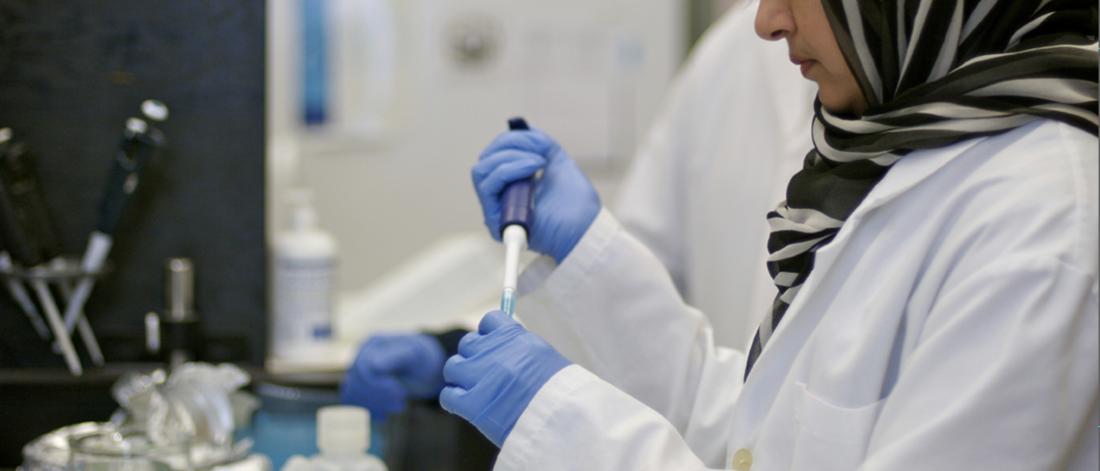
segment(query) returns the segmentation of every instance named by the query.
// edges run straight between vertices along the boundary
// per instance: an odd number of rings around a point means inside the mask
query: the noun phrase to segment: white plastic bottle
[[[290,196],[291,213],[289,227],[276,236],[273,245],[273,292],[271,346],[269,350],[275,358],[307,362],[315,357],[326,355],[331,345],[337,251],[337,246],[332,236],[319,228],[310,193],[305,190],[294,190]]]
[[[366,453],[370,445],[370,424],[369,413],[366,409],[355,406],[328,406],[320,409],[317,414],[317,445],[320,453],[311,459],[296,455],[290,458],[281,471],[387,471],[386,465],[378,458]]]

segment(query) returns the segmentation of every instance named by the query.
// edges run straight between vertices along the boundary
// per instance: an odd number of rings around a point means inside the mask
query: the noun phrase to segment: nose
[[[761,0],[759,4],[757,13],[755,19],[755,30],[758,36],[765,40],[774,41],[789,37],[795,28],[793,18],[789,6],[789,1],[785,0]]]

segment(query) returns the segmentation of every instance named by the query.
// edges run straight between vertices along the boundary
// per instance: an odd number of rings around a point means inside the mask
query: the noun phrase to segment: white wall
[[[614,184],[652,118],[683,54],[684,0],[378,0],[393,7],[396,29],[396,98],[384,115],[387,129],[379,135],[328,128],[324,137],[304,130],[296,122],[298,1],[270,0],[269,5],[268,99],[269,113],[269,234],[285,220],[279,203],[289,186],[303,184],[314,190],[322,224],[335,235],[341,247],[340,285],[344,291],[359,289],[444,234],[483,230],[479,208],[469,180],[469,170],[481,149],[506,126],[506,118],[518,114],[558,137],[596,182],[606,200],[614,195]],[[469,64],[455,59],[457,37],[474,44],[485,38],[496,47],[488,60]],[[356,24],[355,13],[363,10],[357,0],[342,0],[342,24]],[[344,41],[334,54],[354,57],[357,51]]]

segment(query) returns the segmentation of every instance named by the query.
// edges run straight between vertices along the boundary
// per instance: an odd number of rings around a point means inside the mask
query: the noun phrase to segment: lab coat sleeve
[[[1097,356],[1097,280],[1090,272],[1056,258],[1019,257],[994,261],[957,281],[951,279],[926,319],[913,350],[902,363],[896,385],[885,401],[874,429],[862,470],[989,469],[1002,470],[1097,469],[1096,453],[1087,453],[1090,463],[1070,462],[1070,456],[1082,456],[1077,447],[1093,446],[1098,439],[1098,375],[1094,361]]]
[[[724,113],[715,113],[724,109],[714,104],[729,102],[733,92],[746,87],[749,75],[732,73],[727,66],[731,57],[739,57],[738,61],[756,61],[760,55],[757,48],[741,48],[746,29],[751,30],[755,9],[745,5],[735,6],[705,32],[684,64],[671,87],[653,124],[649,129],[623,179],[622,184],[611,208],[621,223],[631,234],[648,247],[664,265],[678,286],[682,288],[690,286],[688,267],[690,231],[686,229],[692,192],[699,198],[698,182],[691,179],[692,167],[698,165],[695,161],[710,157],[713,148],[703,150],[699,143],[717,141],[706,133],[713,121],[737,121]],[[728,82],[719,87],[714,86],[716,81]]]
[[[518,315],[531,330],[545,338],[568,358],[655,411],[704,463],[719,463],[724,460],[732,410],[741,387],[745,358],[740,352],[715,346],[708,322],[702,314],[684,303],[664,268],[646,247],[631,236],[608,211],[603,210],[570,255],[556,268],[549,259],[541,259],[526,270],[521,279],[522,301]],[[603,415],[586,416],[595,420]],[[608,397],[619,393],[605,392]]]
[[[686,239],[684,198],[688,193],[683,183],[685,168],[684,156],[691,155],[687,145],[693,141],[692,136],[681,124],[686,121],[682,109],[693,97],[689,96],[696,67],[689,66],[675,85],[664,109],[647,135],[624,178],[613,208],[624,227],[641,242],[647,246],[666,268],[679,287],[685,286],[685,245]]]
[[[558,372],[536,395],[504,443],[494,469],[531,471],[544,470],[628,470],[635,471],[658,470],[698,470],[707,468],[680,437],[675,428],[656,412],[577,365],[573,365]]]
[[[688,232],[685,228],[690,200],[688,196],[697,188],[692,188],[691,169],[705,152],[699,143],[716,140],[705,132],[713,120],[726,121],[731,118],[724,114],[715,115],[715,102],[723,103],[731,92],[745,86],[748,76],[729,73],[728,64],[731,56],[747,61],[757,60],[757,48],[741,48],[739,43],[746,29],[751,29],[755,9],[740,5],[734,7],[705,32],[684,64],[663,102],[661,110],[655,119],[624,177],[619,191],[611,208],[622,224],[631,234],[648,247],[664,265],[679,287],[687,286]],[[730,82],[716,88],[715,82],[720,80]]]

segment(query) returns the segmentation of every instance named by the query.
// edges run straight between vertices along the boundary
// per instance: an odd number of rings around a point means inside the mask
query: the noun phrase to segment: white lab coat
[[[788,180],[799,168],[811,145],[809,129],[816,86],[803,78],[789,61],[785,43],[760,41],[753,29],[756,2],[740,2],[715,24],[699,42],[670,92],[665,107],[648,134],[622,184],[612,210],[626,228],[653,251],[670,272],[688,302],[708,314],[719,345],[737,347],[753,335],[759,320],[771,306],[775,291],[765,267],[767,226],[764,215],[783,199]]]
[[[1097,137],[1049,120],[993,137],[970,140],[946,148],[913,153],[898,162],[845,223],[833,242],[817,252],[815,267],[759,359],[747,384],[742,382],[745,357],[740,351],[716,347],[704,316],[682,300],[659,260],[604,210],[561,266],[539,258],[522,276],[522,320],[577,363],[558,372],[537,393],[503,445],[496,470],[678,470],[718,468],[765,470],[995,470],[1098,469],[1098,319],[1097,250],[1098,176]]]

